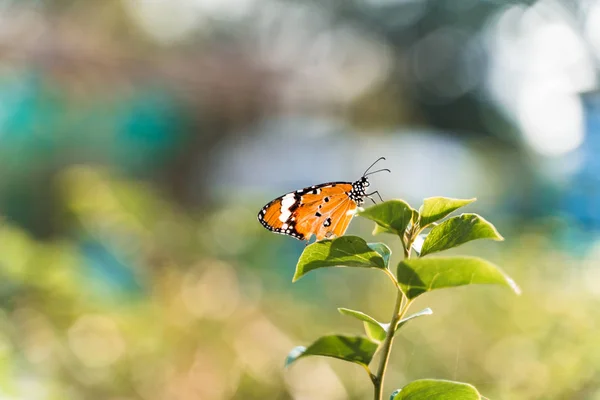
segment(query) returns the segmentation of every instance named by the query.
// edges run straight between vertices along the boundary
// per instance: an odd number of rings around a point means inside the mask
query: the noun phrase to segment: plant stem
[[[404,296],[402,292],[398,290],[396,302],[394,309],[394,313],[388,329],[384,343],[383,342],[382,354],[379,366],[373,382],[374,386],[374,400],[382,400],[382,393],[384,382],[384,378],[392,347],[395,328],[401,317],[401,310],[407,307],[402,307],[404,300]]]
[[[406,297],[396,282],[397,296],[392,318],[382,348],[382,354],[377,372],[373,378],[374,392],[374,400],[382,400],[385,374],[390,356],[396,327],[407,311],[411,302]],[[411,243],[408,243],[408,246],[404,246],[404,252],[405,258],[409,258]]]

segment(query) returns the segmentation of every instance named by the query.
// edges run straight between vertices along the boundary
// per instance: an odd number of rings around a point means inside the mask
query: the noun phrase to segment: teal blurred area
[[[371,271],[317,270],[293,285],[291,279],[304,243],[265,231],[255,218],[260,207],[285,192],[328,181],[354,181],[380,155],[393,173],[372,175],[372,184],[385,199],[402,198],[417,208],[427,196],[479,198],[467,211],[480,213],[495,224],[507,241],[466,245],[453,252],[483,256],[500,265],[524,290],[520,297],[488,286],[442,291],[419,298],[414,309],[432,307],[434,314],[407,326],[392,355],[387,393],[417,378],[453,379],[473,383],[489,399],[600,399],[600,351],[597,344],[600,292],[600,94],[597,90],[600,53],[600,1],[348,0],[342,2],[282,0],[62,0],[46,1],[0,0],[0,343],[0,399],[214,400],[237,399],[369,399],[371,385],[361,368],[334,360],[305,359],[285,371],[282,366],[289,350],[331,332],[361,333],[361,325],[337,313],[337,306],[361,310],[388,321],[395,295],[385,278]],[[372,223],[356,217],[347,232],[390,244],[396,263],[402,251],[392,237],[371,237]]]

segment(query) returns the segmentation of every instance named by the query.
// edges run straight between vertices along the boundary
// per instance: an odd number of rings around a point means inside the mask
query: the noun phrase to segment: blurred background
[[[478,287],[441,291],[420,298],[413,311],[430,306],[435,313],[406,327],[395,344],[387,393],[414,379],[429,377],[469,381],[490,399],[600,399],[600,158],[600,96],[596,91],[600,61],[600,1],[422,0],[0,0],[0,399],[184,400],[257,399],[339,400],[371,398],[371,386],[362,368],[333,359],[308,358],[283,371],[287,351],[331,332],[362,333],[360,323],[337,314],[336,307],[359,309],[381,320],[389,320],[395,293],[384,275],[370,271],[320,270],[292,285],[293,268],[305,244],[267,231],[256,221],[257,210],[276,196],[305,186],[334,180],[353,181],[378,157],[385,156],[392,173],[373,175],[372,183],[385,199],[401,197],[417,208],[425,196],[477,197],[479,201],[465,210],[483,213],[508,240],[463,246],[454,253],[482,255],[501,266],[524,290],[520,298],[501,288]],[[371,236],[372,224],[357,217],[347,232],[391,244],[396,263],[401,250],[393,238]]]

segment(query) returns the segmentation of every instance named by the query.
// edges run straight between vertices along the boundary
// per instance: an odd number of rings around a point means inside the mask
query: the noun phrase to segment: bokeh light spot
[[[90,368],[106,367],[114,363],[125,353],[126,345],[124,340],[119,331],[115,322],[111,319],[105,316],[88,314],[80,317],[68,330],[68,340],[70,348],[73,352],[84,365]]]

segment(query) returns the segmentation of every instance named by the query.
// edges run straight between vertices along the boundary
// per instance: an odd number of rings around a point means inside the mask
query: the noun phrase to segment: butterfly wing
[[[316,240],[321,240],[325,238],[342,236],[347,229],[357,207],[356,203],[352,201],[344,192],[344,196],[330,196],[331,201],[327,202],[323,200],[312,203],[307,203],[300,208],[298,215],[298,223],[296,226],[300,232],[309,232],[316,235]],[[325,193],[329,196],[329,190],[325,189]]]
[[[343,236],[346,231],[357,209],[357,204],[349,198],[347,199],[336,208],[331,210],[328,214],[325,209],[324,219],[322,222],[321,227],[316,236],[318,241],[324,238]]]
[[[314,233],[317,240],[333,236],[340,236],[344,234],[358,205],[348,195],[352,189],[352,184],[347,182],[331,182],[320,185],[313,186],[283,195],[266,205],[259,213],[258,218],[262,225],[274,232],[291,236],[301,240],[309,240]]]

